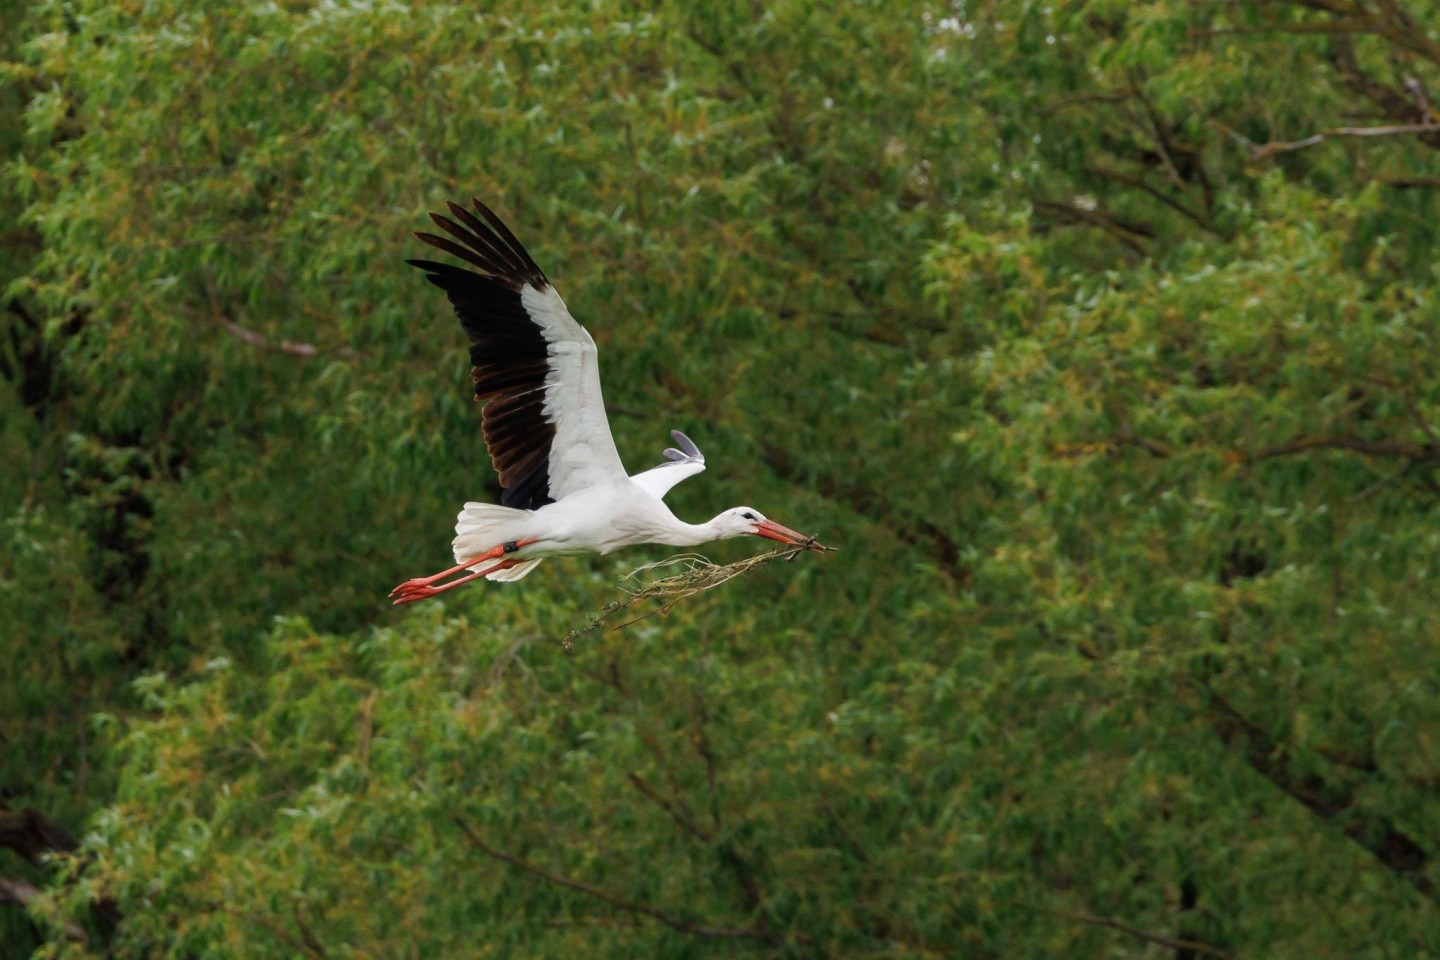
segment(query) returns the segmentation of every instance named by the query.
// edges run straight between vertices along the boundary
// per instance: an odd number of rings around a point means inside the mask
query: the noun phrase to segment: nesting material
[[[780,559],[790,560],[807,551],[820,552],[835,550],[812,539],[806,543],[791,545],[752,556],[730,564],[718,565],[697,554],[684,554],[641,566],[624,576],[627,596],[609,604],[587,625],[568,634],[561,644],[568,651],[576,638],[601,630],[617,615],[645,601],[658,601],[653,607],[638,615],[609,626],[609,630],[617,630],[657,614],[666,614],[677,603],[696,594],[713,589],[762,565]],[[648,582],[643,579],[647,573],[664,570],[667,574]]]

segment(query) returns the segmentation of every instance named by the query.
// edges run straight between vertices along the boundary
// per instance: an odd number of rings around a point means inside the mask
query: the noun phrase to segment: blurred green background
[[[1440,5],[1430,0],[854,3],[266,2],[0,0],[0,956],[155,958],[756,957],[1405,958],[1440,954],[1440,353]],[[455,510],[495,492],[469,390],[464,339],[441,296],[408,266],[428,209],[478,195],[508,221],[598,341],[616,443],[632,470],[651,466],[677,427],[705,448],[710,470],[670,498],[690,521],[745,502],[842,550],[764,569],[625,629],[557,642],[621,594],[621,576],[666,549],[548,563],[520,584],[483,584],[398,611],[384,597],[394,583],[446,565]],[[734,540],[706,551],[721,563],[760,549]]]

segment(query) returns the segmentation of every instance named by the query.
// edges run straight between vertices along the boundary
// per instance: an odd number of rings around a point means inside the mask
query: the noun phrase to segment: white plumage
[[[752,535],[820,549],[820,544],[745,507],[732,508],[699,525],[677,519],[661,500],[678,482],[703,472],[706,463],[697,445],[678,430],[671,433],[678,447],[665,450],[666,462],[632,477],[625,473],[605,416],[595,343],[512,233],[489,208],[474,199],[475,215],[455,203],[447,205],[454,218],[432,213],[432,220],[454,239],[418,232],[418,238],[477,267],[480,272],[434,261],[410,260],[447,293],[463,328],[470,335],[472,372],[486,443],[502,488],[501,504],[468,502],[457,518],[453,544],[456,566],[432,576],[405,581],[390,593],[396,604],[411,603],[481,577],[510,582],[529,574],[544,556],[610,551],[645,541],[686,547],[733,536]]]

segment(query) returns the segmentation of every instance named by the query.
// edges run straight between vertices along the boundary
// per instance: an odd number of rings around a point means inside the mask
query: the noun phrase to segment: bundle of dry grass
[[[809,551],[820,552],[835,550],[812,539],[809,543],[797,544],[755,555],[731,564],[718,565],[697,554],[684,554],[641,566],[627,574],[624,579],[639,584],[633,588],[626,586],[627,597],[608,604],[587,626],[571,632],[562,641],[562,647],[568,651],[576,638],[600,630],[617,614],[645,601],[654,600],[660,603],[647,611],[608,628],[617,630],[655,615],[668,613],[675,604],[691,596],[713,589],[762,565],[779,559],[792,560],[801,553]],[[639,580],[648,572],[673,568],[678,571],[640,585]]]

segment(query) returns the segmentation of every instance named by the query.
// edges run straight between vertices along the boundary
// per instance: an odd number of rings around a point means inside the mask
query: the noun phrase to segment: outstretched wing
[[[478,268],[481,272],[427,260],[406,261],[426,271],[427,278],[446,293],[472,343],[470,353],[476,400],[483,403],[482,426],[485,442],[502,488],[502,505],[531,510],[585,488],[626,476],[605,416],[594,341],[572,316],[547,278],[504,223],[478,200],[471,200],[481,219],[456,203],[447,204],[454,219],[432,212],[433,221],[454,239],[421,232],[417,238]]]
[[[668,448],[664,451],[666,462],[630,478],[653,496],[661,498],[678,483],[705,470],[704,456],[696,444],[682,432],[675,430],[670,433],[680,449]]]

